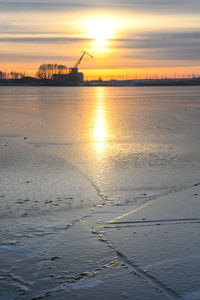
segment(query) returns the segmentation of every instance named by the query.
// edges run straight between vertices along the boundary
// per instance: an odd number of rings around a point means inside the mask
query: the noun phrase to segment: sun
[[[105,47],[109,44],[109,40],[113,39],[115,36],[118,25],[117,21],[111,18],[99,17],[97,18],[95,18],[88,21],[87,24],[89,35],[89,39],[90,37],[93,41],[93,45],[94,45],[97,47]]]

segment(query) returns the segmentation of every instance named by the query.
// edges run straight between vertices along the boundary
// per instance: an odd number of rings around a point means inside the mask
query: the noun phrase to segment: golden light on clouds
[[[43,63],[53,63],[64,64],[71,68],[80,55],[82,50],[86,50],[94,56],[94,61],[85,57],[79,67],[84,73],[86,80],[102,78],[106,80],[115,79],[145,78],[153,76],[175,76],[182,76],[186,74],[199,74],[199,36],[200,20],[199,13],[192,14],[183,9],[177,14],[171,10],[164,11],[161,4],[162,13],[158,13],[158,7],[154,10],[145,9],[141,1],[137,1],[136,8],[141,5],[141,9],[131,9],[135,4],[130,0],[130,7],[124,10],[114,6],[88,5],[82,6],[72,5],[71,9],[58,5],[46,5],[46,9],[41,9],[42,4],[37,4],[33,1],[27,5],[26,1],[15,1],[20,3],[20,7],[26,7],[27,13],[22,10],[9,9],[13,6],[8,5],[6,12],[0,10],[0,29],[1,69],[7,71],[16,70],[21,72],[25,71],[27,75],[35,76],[38,66]],[[35,9],[28,13],[32,5]],[[45,0],[46,4],[54,1]],[[95,1],[85,0],[90,4]],[[64,0],[59,0],[64,4]],[[162,3],[162,0],[157,1]]]

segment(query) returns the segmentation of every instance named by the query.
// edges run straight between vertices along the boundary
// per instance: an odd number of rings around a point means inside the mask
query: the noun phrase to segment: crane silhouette
[[[91,57],[92,58],[94,58],[91,54],[86,51],[82,51],[83,53],[76,63],[73,67],[69,69],[71,73],[72,72],[77,72],[78,71],[78,67],[80,64],[84,56],[87,55]]]
[[[76,85],[81,82],[83,82],[83,73],[79,72],[78,71],[78,67],[80,64],[84,56],[87,55],[93,58],[93,56],[86,51],[82,51],[83,53],[81,56],[72,68],[69,68],[69,73],[67,74],[54,74],[53,77],[56,82],[62,84],[70,85],[71,84]]]

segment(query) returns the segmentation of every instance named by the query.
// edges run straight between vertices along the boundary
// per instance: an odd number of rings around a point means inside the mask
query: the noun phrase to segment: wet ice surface
[[[1,87],[0,92],[0,257],[1,264],[0,277],[0,299],[105,299],[200,299],[199,253],[200,199],[200,165],[199,142],[200,116],[199,87],[147,88],[47,88]]]

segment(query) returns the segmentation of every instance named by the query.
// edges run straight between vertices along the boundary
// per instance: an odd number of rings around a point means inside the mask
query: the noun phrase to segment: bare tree
[[[10,77],[8,75],[9,73],[7,75],[6,71],[0,71],[0,80],[7,79]]]
[[[38,70],[36,74],[38,79],[52,79],[54,74],[66,74],[68,71],[68,69],[66,65],[59,65],[55,63],[56,64],[44,64],[40,65]]]
[[[46,64],[42,64],[42,66],[41,64],[37,72],[37,77],[40,79],[47,79],[47,65]]]
[[[0,71],[0,80],[4,79],[4,72],[2,71]]]
[[[8,73],[9,78],[14,80],[19,79],[20,79],[26,75],[23,73],[18,72],[14,71],[10,71],[12,72]]]
[[[0,80],[7,79],[7,80],[12,79],[10,80],[22,79],[20,78],[25,77],[25,71],[24,73],[15,71],[8,72],[4,71],[0,71]]]
[[[66,65],[58,65],[58,74],[64,74],[68,72],[68,69]]]

